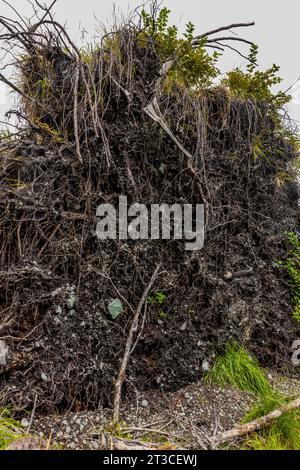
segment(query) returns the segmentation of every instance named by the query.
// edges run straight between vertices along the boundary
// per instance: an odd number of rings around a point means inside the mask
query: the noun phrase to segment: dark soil
[[[277,135],[270,105],[232,97],[222,88],[195,95],[175,86],[170,92],[161,91],[160,104],[163,115],[172,131],[194,158],[189,167],[181,151],[164,131],[145,114],[144,107],[151,98],[151,84],[157,76],[160,63],[151,44],[141,48],[133,39],[127,42],[125,32],[122,56],[134,61],[137,73],[130,79],[105,57],[96,61],[92,72],[96,84],[102,83],[105,106],[100,118],[102,133],[93,131],[91,112],[85,100],[83,78],[79,82],[79,123],[82,163],[78,157],[73,140],[60,144],[38,121],[50,126],[59,121],[59,128],[71,126],[74,104],[73,89],[76,60],[50,41],[44,46],[56,80],[57,99],[60,103],[45,101],[49,112],[24,100],[21,108],[28,118],[21,134],[13,140],[1,143],[0,240],[0,291],[1,338],[9,349],[7,364],[1,366],[2,403],[12,404],[18,409],[30,409],[36,401],[38,412],[53,410],[90,409],[111,404],[113,382],[117,375],[133,313],[125,300],[135,309],[158,262],[162,262],[162,272],[153,290],[164,292],[167,300],[161,305],[148,305],[144,329],[130,362],[124,394],[132,394],[134,389],[174,391],[201,378],[203,360],[211,363],[230,339],[238,340],[257,356],[262,365],[281,370],[291,370],[291,345],[300,335],[299,327],[292,318],[292,302],[285,274],[273,264],[286,256],[284,233],[299,228],[298,189],[296,183],[286,182],[282,187],[277,181],[278,173],[288,171],[289,163],[297,155],[286,141]],[[205,204],[207,221],[205,248],[199,252],[187,252],[182,241],[99,241],[96,236],[96,210],[99,204],[109,202],[117,205],[119,195],[127,195],[129,203],[176,203]],[[31,57],[21,69],[24,80],[44,73],[33,48]],[[107,306],[115,297],[123,300],[124,312],[113,322],[109,315]],[[266,157],[254,158],[255,139],[263,133],[267,144]],[[116,80],[133,95],[130,102],[116,84]],[[163,162],[166,171],[159,171]]]

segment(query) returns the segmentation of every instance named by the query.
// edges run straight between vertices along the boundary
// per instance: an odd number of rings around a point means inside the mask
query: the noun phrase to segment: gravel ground
[[[245,393],[230,389],[223,389],[207,384],[202,381],[173,393],[166,393],[155,391],[144,393],[138,393],[127,403],[122,412],[122,425],[117,437],[142,442],[153,442],[187,448],[206,448],[206,438],[211,437],[217,432],[228,430],[238,424],[254,402],[253,398]],[[46,440],[50,439],[57,446],[67,449],[90,449],[95,450],[103,448],[103,432],[108,433],[111,416],[111,409],[100,409],[96,412],[87,412],[69,413],[62,416],[34,417],[31,425],[30,432],[39,435]],[[274,373],[269,373],[269,379],[274,387],[289,396],[299,395],[300,389],[300,380],[286,379]]]

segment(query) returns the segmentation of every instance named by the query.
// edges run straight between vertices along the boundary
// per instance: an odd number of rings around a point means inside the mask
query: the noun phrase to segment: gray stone
[[[23,428],[27,428],[28,427],[30,423],[29,422],[26,418],[23,418],[21,421],[21,425]]]
[[[206,360],[205,359],[202,363],[202,368],[204,372],[208,372],[210,369],[210,363]]]

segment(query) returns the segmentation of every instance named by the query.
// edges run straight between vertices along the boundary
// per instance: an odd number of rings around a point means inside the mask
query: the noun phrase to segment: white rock
[[[187,330],[188,326],[188,321],[187,321],[181,326],[180,331],[182,331],[183,332]]]
[[[25,428],[26,428],[28,427],[30,423],[29,422],[26,418],[23,418],[21,421],[21,426]]]
[[[0,365],[6,365],[7,363],[7,357],[9,350],[5,342],[1,340],[0,343]]]
[[[75,305],[77,300],[76,296],[73,291],[72,291],[70,295],[66,300],[66,302],[69,308],[72,309]]]
[[[143,400],[141,404],[141,406],[144,408],[146,408],[150,405],[149,404],[148,400]]]

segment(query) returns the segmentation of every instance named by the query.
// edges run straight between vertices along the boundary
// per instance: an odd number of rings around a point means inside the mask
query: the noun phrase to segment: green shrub
[[[277,262],[275,266],[284,268],[288,275],[289,279],[289,283],[292,295],[294,306],[293,316],[296,321],[300,323],[300,244],[299,233],[289,232],[286,235],[286,242],[288,249],[288,256],[286,260]]]
[[[179,37],[178,28],[175,26],[169,26],[169,20],[170,10],[163,8],[158,13],[156,18],[144,10],[142,13],[142,31],[139,36],[141,44],[145,43],[149,38],[153,39],[156,48],[162,60],[165,61],[176,57],[177,61],[171,69],[169,73],[169,78],[175,82],[183,85],[191,89],[201,89],[210,86],[215,78],[219,76],[219,71],[216,65],[219,55],[218,53],[208,54],[205,48],[205,39],[195,48],[192,47],[192,41],[194,34],[195,28],[192,23],[188,23],[186,27],[186,31],[182,38]]]
[[[190,22],[186,25],[186,32],[180,37],[176,26],[169,26],[169,20],[170,10],[163,8],[159,11],[151,14],[144,10],[142,12],[142,22],[139,40],[141,44],[145,44],[151,38],[163,62],[173,58],[178,58],[168,73],[169,82],[183,85],[190,90],[198,91],[211,86],[220,75],[217,63],[220,53],[215,51],[210,55],[207,51],[206,44],[207,39],[203,38],[195,48],[192,44],[192,40],[195,35],[195,26]],[[221,83],[229,88],[231,93],[244,99],[249,99],[271,103],[275,111],[282,108],[292,98],[284,92],[273,93],[273,87],[281,83],[282,79],[278,75],[280,68],[275,64],[263,72],[257,66],[258,46],[253,43],[248,57],[249,63],[245,71],[239,68],[229,71]]]
[[[257,65],[258,45],[252,45],[249,57],[250,64],[247,67],[247,71],[245,72],[238,68],[235,69],[227,73],[227,75],[223,81],[223,84],[229,87],[234,94],[243,98],[248,98],[260,101],[271,103],[278,109],[290,101],[291,97],[283,92],[279,92],[274,94],[272,90],[273,86],[280,84],[282,80],[277,74],[280,69],[276,64],[264,71],[259,70]]]

